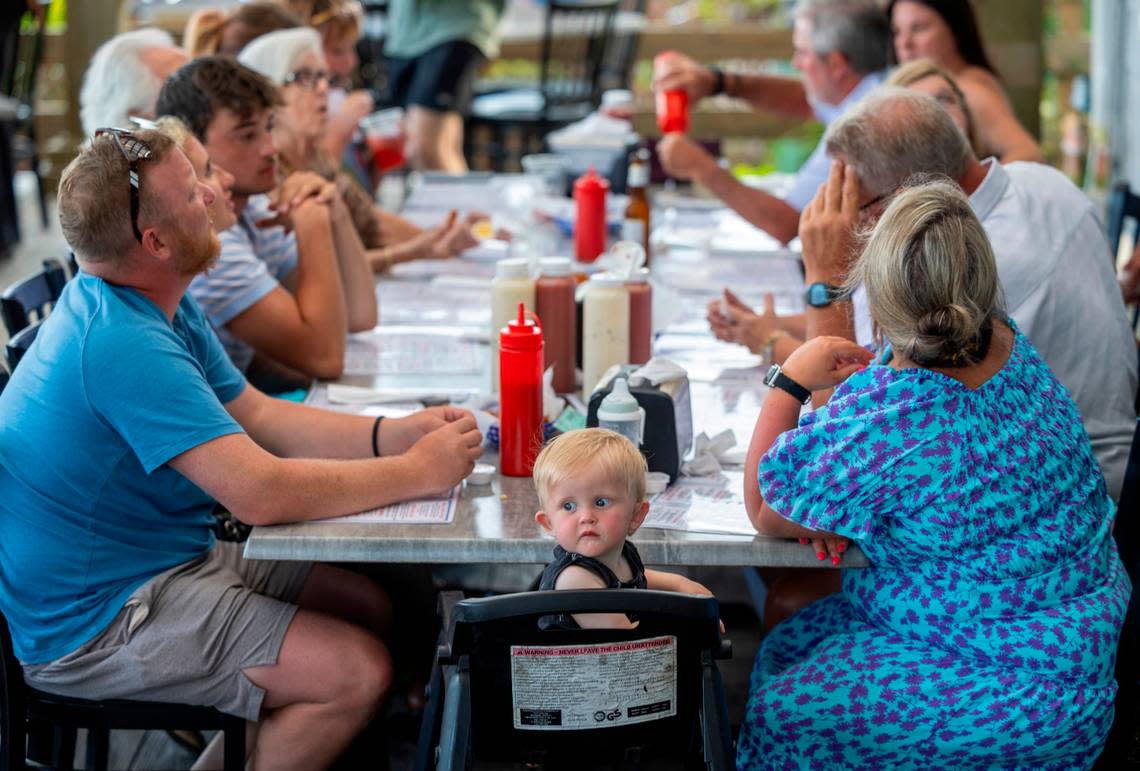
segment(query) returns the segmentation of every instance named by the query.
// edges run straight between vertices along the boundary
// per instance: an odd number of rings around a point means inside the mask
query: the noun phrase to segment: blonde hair
[[[977,141],[975,121],[964,94],[952,75],[929,58],[921,58],[895,68],[883,85],[907,88],[916,82],[931,77],[937,77],[944,81],[951,91],[959,108],[962,112],[966,123],[966,137],[976,156],[983,155]]]
[[[192,58],[218,54],[235,56],[251,41],[272,31],[302,26],[302,20],[289,9],[277,2],[244,2],[228,12],[212,9],[197,12],[189,19],[183,38],[184,47]]]
[[[611,474],[611,479],[625,482],[632,498],[639,503],[646,499],[645,480],[647,464],[643,455],[627,438],[611,430],[598,428],[587,428],[568,432],[554,438],[543,447],[534,464],[533,479],[542,509],[546,507],[548,493],[557,484],[580,473],[589,466],[601,467]]]
[[[985,231],[961,189],[947,179],[912,186],[898,194],[877,223],[847,281],[847,291],[861,284],[866,288],[869,310],[880,342],[884,337],[896,351],[920,366],[966,366],[984,359],[987,332],[995,316],[1003,315],[1003,302],[994,255]]]
[[[185,123],[177,117],[170,115],[159,117],[154,123],[155,129],[166,135],[172,140],[185,152],[188,139],[194,136]]]
[[[363,23],[363,8],[357,0],[284,0],[285,5],[308,24],[319,32],[324,41],[339,41],[351,37],[356,39],[360,36]]]
[[[118,259],[138,246],[130,221],[128,162],[111,136],[103,135],[94,138],[62,172],[58,195],[58,210],[63,235],[80,260],[88,262],[103,262]],[[175,147],[173,140],[161,131],[141,130],[132,133],[150,148],[152,157],[137,163],[140,175],[140,221],[166,221],[167,215],[162,206],[159,192],[147,183],[147,169],[161,164]]]

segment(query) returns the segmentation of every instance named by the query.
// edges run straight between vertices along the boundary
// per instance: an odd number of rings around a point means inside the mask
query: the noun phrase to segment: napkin
[[[647,385],[658,386],[664,383],[680,379],[687,376],[687,370],[670,360],[662,357],[653,357],[638,369],[630,373],[628,380],[630,386],[643,386]]]
[[[701,432],[694,440],[693,457],[682,464],[681,474],[685,476],[717,476],[725,466],[743,465],[744,459],[743,450],[735,450],[736,440],[733,429],[726,429],[710,438],[705,432]]]

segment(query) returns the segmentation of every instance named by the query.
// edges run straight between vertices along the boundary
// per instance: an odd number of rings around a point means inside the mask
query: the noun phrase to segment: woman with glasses
[[[335,77],[326,66],[319,35],[312,29],[300,28],[274,32],[252,41],[239,55],[239,61],[264,75],[279,86],[283,103],[275,114],[273,137],[282,171],[311,170],[337,182],[337,187],[350,211],[374,272],[382,272],[397,263],[426,258],[440,259],[454,256],[477,243],[470,226],[481,215],[472,214],[460,219],[453,212],[443,223],[426,232],[401,217],[383,211],[374,204],[370,195],[350,176],[339,171],[321,144],[329,125],[329,88]]]
[[[355,0],[277,0],[300,18],[320,35],[322,53],[328,68],[334,79],[330,81],[329,98],[330,121],[324,143],[331,156],[339,158],[348,146],[360,120],[374,109],[373,95],[369,91],[362,89],[351,90],[350,85],[359,62],[356,50],[363,26],[363,7]]]

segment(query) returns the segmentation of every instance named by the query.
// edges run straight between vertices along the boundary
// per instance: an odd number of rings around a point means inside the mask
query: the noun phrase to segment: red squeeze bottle
[[[574,186],[574,198],[576,203],[575,244],[577,260],[581,262],[592,262],[605,250],[606,234],[606,195],[609,189],[609,182],[598,175],[592,165],[586,173],[576,180]]]
[[[507,476],[526,477],[531,475],[534,461],[542,445],[542,416],[543,334],[536,315],[533,320],[527,319],[524,302],[518,303],[518,317],[500,330],[500,471]]]
[[[673,89],[657,92],[655,101],[656,105],[656,114],[658,126],[662,133],[685,132],[689,129],[688,98],[688,93],[681,89]],[[671,51],[666,51],[657,55],[654,60],[655,75],[660,74],[669,58],[675,54]]]

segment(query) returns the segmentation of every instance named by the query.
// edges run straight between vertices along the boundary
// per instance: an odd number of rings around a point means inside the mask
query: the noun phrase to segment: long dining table
[[[417,403],[461,402],[489,391],[490,280],[496,259],[504,256],[568,254],[569,242],[548,219],[534,219],[527,207],[544,208],[516,190],[527,178],[478,175],[466,180],[427,178],[410,193],[404,215],[427,226],[452,208],[481,210],[516,231],[513,243],[488,242],[457,259],[402,264],[376,282],[382,323],[375,331],[350,337],[346,373],[339,381],[314,383],[307,402],[319,406],[378,415],[384,408],[371,401]],[[792,312],[802,309],[802,278],[796,253],[781,247],[715,203],[673,195],[659,196],[654,207],[656,252],[651,263],[654,292],[654,356],[666,358],[687,370],[694,433],[712,437],[731,429],[737,443],[737,462],[749,439],[767,388],[761,383],[767,364],[743,347],[714,340],[705,318],[706,306],[727,285],[748,301],[759,303],[766,292],[774,293],[778,310]],[[461,484],[449,521],[437,524],[342,521],[321,521],[254,528],[245,546],[245,557],[256,559],[394,563],[538,564],[548,561],[554,543],[533,520],[538,503],[532,480],[495,474],[489,485]],[[830,567],[797,542],[752,534],[742,504],[731,526],[718,532],[700,532],[686,526],[705,506],[740,500],[744,482],[743,468],[725,463],[719,471],[697,479],[682,477],[669,497],[683,530],[644,526],[632,537],[647,565]],[[866,566],[864,555],[854,548],[843,557],[845,567]],[[496,455],[488,448],[482,461],[496,463]]]

